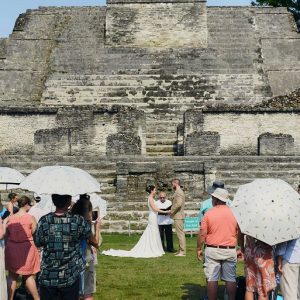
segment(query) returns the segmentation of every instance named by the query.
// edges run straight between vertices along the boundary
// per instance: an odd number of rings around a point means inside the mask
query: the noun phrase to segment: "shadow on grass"
[[[206,288],[205,286],[201,286],[198,284],[190,283],[186,283],[182,285],[183,294],[181,298],[183,300],[198,300],[203,298],[206,294]]]
[[[202,300],[207,294],[207,288],[206,286],[202,286],[198,284],[192,283],[186,283],[182,285],[181,288],[183,291],[183,295],[181,296],[181,300]],[[224,295],[224,287],[223,285],[219,285],[218,290],[218,299],[223,299]]]

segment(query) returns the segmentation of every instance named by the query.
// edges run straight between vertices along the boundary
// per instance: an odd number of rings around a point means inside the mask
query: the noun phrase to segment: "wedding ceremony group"
[[[178,260],[185,260],[187,255],[193,255],[195,259],[202,262],[207,284],[205,300],[218,300],[218,280],[225,281],[225,298],[231,300],[263,300],[276,299],[295,300],[300,299],[300,195],[300,184],[297,190],[281,179],[258,179],[240,186],[231,200],[223,181],[215,180],[207,190],[209,198],[201,202],[198,219],[199,227],[197,242],[194,246],[193,254],[187,253],[184,227],[185,217],[185,200],[184,183],[178,178],[170,180],[173,192],[169,200],[165,191],[158,191],[154,184],[147,185],[149,215],[147,225],[137,243],[131,250],[115,249],[99,249],[102,240],[100,230],[104,207],[99,204],[97,211],[91,195],[100,191],[100,185],[94,177],[81,169],[64,166],[50,166],[37,169],[25,178],[17,179],[7,178],[7,174],[17,174],[17,170],[5,168],[6,179],[0,178],[1,182],[7,182],[5,188],[23,190],[24,195],[13,192],[8,194],[9,201],[6,206],[1,206],[0,236],[1,240],[0,263],[0,300],[29,299],[53,300],[98,299],[94,297],[97,288],[96,267],[100,258],[106,256],[140,259],[158,258],[168,253]],[[238,260],[244,263],[244,277],[237,277],[236,271]],[[174,248],[173,237],[173,228],[177,236],[178,250]],[[29,191],[35,193],[31,197]]]

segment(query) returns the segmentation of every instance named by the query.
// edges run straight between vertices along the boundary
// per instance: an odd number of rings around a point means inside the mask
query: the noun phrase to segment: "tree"
[[[252,5],[265,6],[265,5],[269,6],[280,7],[286,7],[292,12],[300,12],[300,0],[256,0],[251,2]]]
[[[288,10],[293,13],[295,17],[297,22],[298,28],[300,28],[300,0],[256,0],[251,2],[251,4],[255,6],[264,6],[283,7],[287,7]]]

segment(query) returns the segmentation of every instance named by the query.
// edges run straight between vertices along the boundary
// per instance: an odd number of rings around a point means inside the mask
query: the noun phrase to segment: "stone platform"
[[[222,156],[167,157],[149,158],[136,157],[132,158],[126,157],[118,157],[110,158],[95,156],[84,156],[86,157],[39,155],[25,156],[19,155],[17,156],[0,156],[0,165],[16,168],[26,175],[37,168],[51,164],[69,165],[84,169],[97,178],[101,184],[101,195],[108,203],[108,215],[104,218],[103,231],[108,232],[127,232],[129,224],[132,231],[139,232],[144,229],[148,215],[146,187],[147,183],[155,183],[159,190],[165,190],[168,196],[172,195],[170,181],[176,177],[182,179],[182,185],[187,197],[186,204],[186,216],[197,216],[201,202],[207,197],[206,190],[216,178],[224,181],[232,197],[239,185],[248,183],[257,178],[281,178],[296,187],[300,181],[300,156]],[[7,195],[2,192],[2,200]]]

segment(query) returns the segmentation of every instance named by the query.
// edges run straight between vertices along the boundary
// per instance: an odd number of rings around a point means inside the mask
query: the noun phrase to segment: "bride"
[[[150,194],[148,198],[148,203],[149,211],[148,224],[146,228],[138,242],[130,251],[120,250],[116,250],[112,249],[101,252],[105,255],[124,257],[145,258],[158,257],[163,255],[164,253],[159,232],[157,220],[157,212],[166,214],[169,211],[163,211],[157,208],[154,201],[154,197],[156,193],[156,187],[153,185],[151,185],[146,188],[146,191]]]

